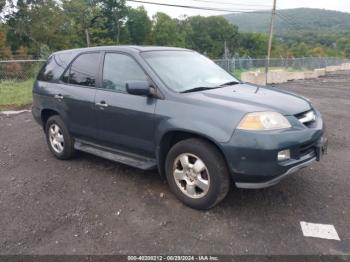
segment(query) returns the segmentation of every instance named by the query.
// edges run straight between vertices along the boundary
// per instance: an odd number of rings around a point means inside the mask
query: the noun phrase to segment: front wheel
[[[168,183],[171,189],[180,200],[185,204],[196,209],[208,209],[219,203],[227,194],[229,190],[230,182],[229,174],[223,157],[217,148],[209,142],[199,139],[192,138],[181,141],[173,146],[168,153],[166,160],[166,174]]]

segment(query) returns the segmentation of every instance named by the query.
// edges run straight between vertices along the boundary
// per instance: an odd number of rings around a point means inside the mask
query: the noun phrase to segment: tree
[[[146,11],[143,6],[135,9],[131,8],[128,11],[128,16],[127,20],[126,25],[128,29],[130,37],[130,43],[133,44],[139,45],[143,45],[149,42],[152,29],[152,22],[148,16]]]
[[[0,50],[4,49],[6,46],[6,34],[4,29],[3,26],[0,25]]]
[[[264,57],[266,56],[267,44],[267,36],[266,34],[258,33],[241,33],[239,38],[239,54],[249,56],[255,58],[260,57]],[[272,47],[276,47],[275,42]]]
[[[17,50],[20,46],[29,47],[30,53],[38,53],[41,45],[45,45],[50,46],[51,50],[64,49],[72,47],[70,40],[72,36],[72,33],[69,26],[61,21],[65,21],[64,12],[55,0],[43,0],[39,1],[27,0],[18,0],[16,8],[17,11],[9,15],[8,18],[7,23],[9,27],[7,35],[8,41],[11,45],[12,50]]]
[[[219,58],[226,54],[254,57],[266,57],[266,35],[261,33],[239,33],[237,26],[229,23],[224,17],[218,16],[205,17],[197,16],[174,19],[163,13],[158,13],[150,20],[145,9],[141,7],[135,9],[126,7],[125,0],[0,0],[0,55],[10,57],[22,47],[27,48],[29,54],[46,56],[53,51],[64,49],[96,45],[131,44],[143,45],[147,44],[185,47],[193,49],[205,54],[212,58]],[[274,40],[272,52],[273,57],[326,56],[350,57],[350,30],[342,26],[340,30],[313,32],[303,30],[280,33]],[[344,19],[342,25],[347,24]]]
[[[121,34],[123,33],[123,29],[125,30],[125,28],[123,28],[125,22],[127,14],[127,9],[125,4],[125,0],[100,0],[102,14],[105,18],[105,27],[106,27],[110,37],[113,39],[116,44],[119,44],[121,39]]]
[[[325,55],[325,49],[323,47],[319,46],[317,47],[316,47],[312,49],[311,50],[310,52],[311,56],[316,57],[324,57]]]
[[[340,38],[337,42],[337,46],[342,50],[343,50],[346,57],[350,58],[350,32],[348,35]]]
[[[0,0],[0,11],[1,13],[4,8],[6,4],[6,0]]]
[[[3,13],[7,6],[8,7],[12,7],[13,5],[13,0],[0,0],[0,23],[3,19]]]
[[[309,50],[310,50],[306,43],[302,42],[300,43],[296,44],[298,45],[293,46],[291,50],[292,50],[293,54],[295,57],[299,57],[308,56],[309,54]]]
[[[187,33],[186,42],[190,48],[192,48],[202,53],[206,53],[213,58],[217,58],[223,55],[224,51],[225,43],[230,52],[233,52],[238,49],[238,43],[239,37],[238,28],[230,23],[222,17],[215,16],[208,17],[194,16],[196,17],[190,17],[186,20],[191,29],[187,29]]]
[[[10,48],[7,46],[6,33],[4,26],[3,27],[0,23],[0,59],[10,59],[12,57],[12,53]]]
[[[163,13],[159,12],[153,16],[153,19],[152,43],[155,45],[166,46],[176,46],[181,47],[185,45],[185,39],[183,39],[178,29],[178,26],[176,20]]]
[[[80,42],[81,39],[85,38],[86,46],[91,46],[91,41],[90,30],[96,23],[97,19],[102,17],[100,10],[97,5],[97,2],[93,0],[63,0],[63,7],[66,16],[70,23],[71,28],[76,32],[77,37],[76,41]]]

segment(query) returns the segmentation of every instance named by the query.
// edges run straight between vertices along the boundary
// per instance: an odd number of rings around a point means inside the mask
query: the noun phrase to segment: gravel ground
[[[280,86],[284,89],[302,94],[310,98],[323,115],[327,124],[329,140],[328,154],[323,161],[300,171],[273,188],[258,190],[241,190],[233,187],[224,202],[215,208],[207,212],[193,210],[180,203],[170,192],[166,184],[156,172],[145,172],[83,153],[72,161],[59,161],[53,157],[46,146],[43,132],[28,113],[12,116],[0,116],[0,254],[214,254],[350,254],[350,181],[349,177],[350,163],[350,72],[338,72],[319,79],[289,82]],[[342,241],[307,238],[301,232],[300,221],[334,225]]]

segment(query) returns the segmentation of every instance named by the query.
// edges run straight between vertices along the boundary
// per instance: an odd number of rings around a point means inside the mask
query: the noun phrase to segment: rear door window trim
[[[67,67],[62,74],[59,79],[58,83],[63,85],[67,85],[69,86],[86,88],[93,89],[99,89],[100,81],[100,73],[101,63],[103,52],[104,51],[86,51],[84,52],[78,53],[71,61],[67,66]],[[68,70],[69,72],[68,76],[69,75],[70,75],[71,66],[78,57],[85,54],[93,54],[91,53],[98,54],[99,54],[99,64],[97,68],[96,77],[96,83],[94,87],[82,85],[73,84],[68,82],[69,83],[64,82],[62,79]]]

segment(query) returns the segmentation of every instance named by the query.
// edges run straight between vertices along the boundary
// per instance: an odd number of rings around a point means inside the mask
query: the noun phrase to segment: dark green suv
[[[327,140],[324,134],[324,125],[320,114],[307,99],[272,87],[262,87],[242,83],[207,58],[191,50],[162,47],[114,46],[68,50],[52,54],[38,76],[33,89],[33,116],[44,128],[49,148],[58,159],[70,159],[77,150],[143,169],[158,168],[160,174],[166,178],[171,189],[181,201],[193,208],[206,209],[212,207],[225,197],[232,183],[241,188],[262,188],[276,184],[284,177],[320,159],[327,146]]]

